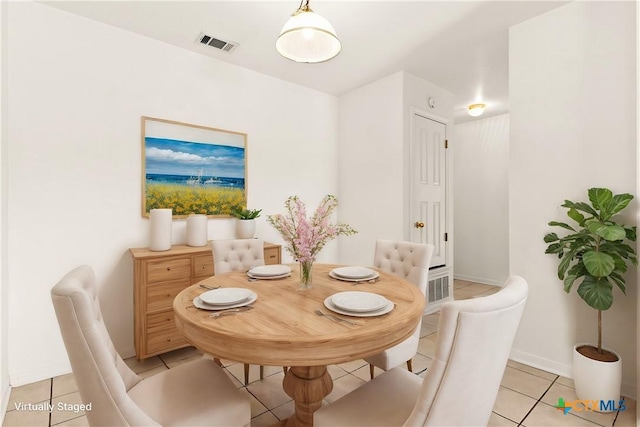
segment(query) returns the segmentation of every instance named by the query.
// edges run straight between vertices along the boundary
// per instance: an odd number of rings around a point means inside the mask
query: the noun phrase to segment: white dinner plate
[[[285,278],[291,276],[291,272],[279,275],[273,276],[260,276],[254,275],[249,272],[247,272],[248,277],[253,278],[251,279],[267,280],[271,280]]]
[[[223,288],[207,291],[200,295],[200,299],[205,303],[211,305],[226,305],[239,303],[249,298],[254,293],[250,289],[229,287],[231,288]]]
[[[386,306],[389,301],[384,297],[374,293],[358,291],[350,291],[346,292],[342,292],[332,295],[331,302],[338,308],[345,311],[354,312],[368,312],[378,310]]]
[[[343,278],[354,279],[362,279],[373,276],[375,272],[375,270],[363,267],[355,266],[347,266],[333,269],[332,271],[335,275]]]
[[[375,271],[372,270],[373,274],[370,276],[362,278],[348,278],[340,276],[336,274],[332,271],[329,272],[329,276],[335,279],[344,281],[353,282],[366,282],[366,281],[375,279],[379,277],[379,273]]]
[[[378,310],[371,311],[365,312],[358,312],[346,311],[339,308],[334,305],[331,300],[331,295],[324,300],[325,307],[334,312],[345,315],[349,316],[358,317],[371,317],[380,316],[388,313],[394,309],[395,305],[393,302],[389,301],[387,305],[382,308]]]
[[[201,309],[214,311],[240,307],[248,305],[256,301],[258,295],[252,292],[253,295],[242,301],[234,304],[224,305],[211,305],[203,302],[199,296],[194,298],[193,302],[194,306]]]
[[[248,272],[252,277],[261,277],[282,276],[291,273],[291,267],[287,265],[277,264],[275,265],[268,265],[258,266],[250,269]]]

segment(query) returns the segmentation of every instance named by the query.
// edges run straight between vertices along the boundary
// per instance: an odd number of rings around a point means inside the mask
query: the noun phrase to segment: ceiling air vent
[[[199,43],[221,50],[225,52],[230,52],[235,49],[239,44],[235,42],[222,40],[206,34],[201,32],[198,38]]]

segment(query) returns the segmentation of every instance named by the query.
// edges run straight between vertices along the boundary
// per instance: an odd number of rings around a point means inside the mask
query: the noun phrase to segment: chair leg
[[[375,368],[373,364],[369,364],[370,376],[371,379],[375,378],[374,377],[374,368]]]
[[[260,379],[261,381],[264,377],[264,366],[260,365],[259,370],[260,368]]]
[[[283,371],[285,375],[286,374],[288,370],[288,368],[287,367],[283,367]]]
[[[412,359],[410,359],[406,362],[408,371],[413,372],[412,369]]]
[[[221,360],[219,358],[215,358],[213,359],[216,364],[221,367],[223,367]]]
[[[245,386],[248,385],[249,379],[249,364],[244,364],[244,380]]]

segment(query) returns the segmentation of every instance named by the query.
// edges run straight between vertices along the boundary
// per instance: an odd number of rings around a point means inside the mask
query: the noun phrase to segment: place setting
[[[379,279],[379,272],[369,268],[357,266],[346,266],[335,268],[329,272],[329,276],[334,279],[350,282],[354,284],[365,283],[373,283]]]
[[[247,271],[247,275],[250,281],[259,280],[275,280],[285,278],[291,276],[292,271],[290,266],[286,265],[278,264],[272,265],[266,265],[254,267]]]
[[[356,317],[371,317],[380,316],[388,313],[393,310],[395,304],[387,299],[383,296],[374,293],[358,291],[349,291],[347,292],[340,292],[330,296],[324,300],[325,307],[333,312],[344,315]]]
[[[250,289],[229,287],[231,288],[220,288],[209,290],[195,297],[193,301],[194,306],[200,309],[214,312],[210,316],[216,318],[222,315],[242,312],[251,310],[253,307],[249,305],[257,300],[257,294]]]

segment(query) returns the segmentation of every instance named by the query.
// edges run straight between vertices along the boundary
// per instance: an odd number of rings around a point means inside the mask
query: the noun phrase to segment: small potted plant
[[[622,362],[620,356],[612,350],[604,349],[602,345],[602,312],[611,308],[613,301],[613,286],[618,287],[625,294],[625,280],[623,275],[627,270],[629,264],[637,265],[636,250],[625,241],[636,241],[636,226],[630,227],[616,223],[613,217],[627,207],[634,196],[627,194],[613,194],[611,190],[604,188],[591,188],[587,191],[590,203],[566,201],[561,206],[569,209],[566,215],[578,225],[572,226],[563,222],[551,221],[548,225],[568,230],[568,234],[561,238],[553,232],[546,235],[543,240],[549,245],[544,253],[557,255],[560,261],[558,267],[558,278],[563,281],[565,292],[569,293],[574,284],[578,284],[577,292],[584,302],[597,311],[597,345],[579,344],[574,347],[573,358],[573,371],[576,393],[579,399],[619,403]]]
[[[252,210],[239,208],[231,212],[231,215],[236,218],[236,237],[240,239],[250,239],[254,237],[255,233],[255,218],[259,217],[262,210]]]

